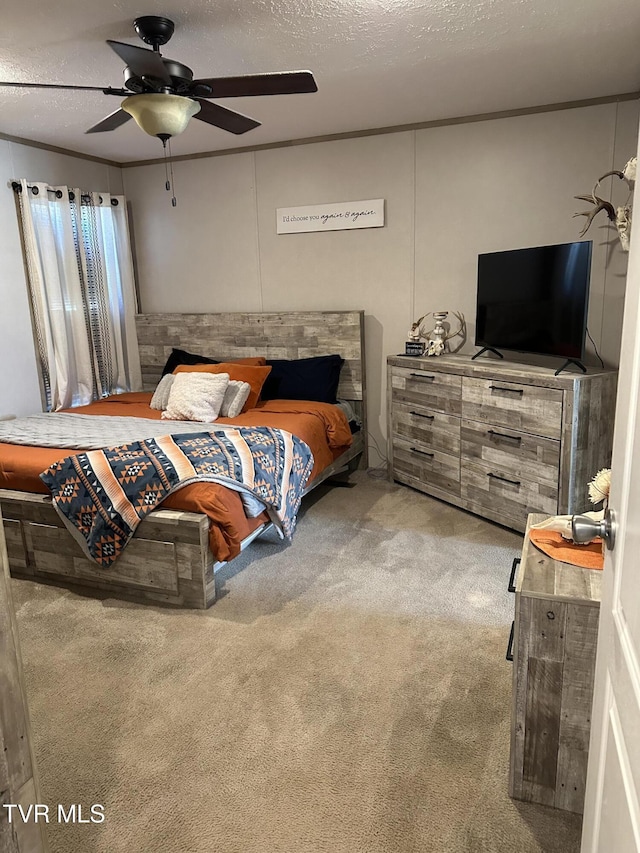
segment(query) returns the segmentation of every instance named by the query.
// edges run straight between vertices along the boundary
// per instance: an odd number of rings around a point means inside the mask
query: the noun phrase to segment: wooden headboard
[[[138,314],[136,320],[143,386],[147,390],[154,389],[160,378],[162,369],[173,347],[219,359],[253,356],[292,359],[339,353],[345,360],[341,374],[338,397],[351,402],[365,424],[366,402],[364,341],[364,311],[311,311],[307,312],[189,314]]]

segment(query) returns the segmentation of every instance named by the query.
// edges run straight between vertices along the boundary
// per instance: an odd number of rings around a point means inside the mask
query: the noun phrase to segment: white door
[[[633,224],[625,302],[624,322],[615,427],[610,505],[615,514],[617,529],[615,549],[606,553],[601,606],[590,747],[581,853],[638,853],[640,849],[640,619],[640,192],[636,192],[636,220]]]

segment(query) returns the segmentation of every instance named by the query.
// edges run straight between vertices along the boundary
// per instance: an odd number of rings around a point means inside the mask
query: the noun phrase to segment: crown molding
[[[467,123],[471,123],[579,108],[640,99],[640,91],[632,92],[594,98],[500,111],[441,119],[415,123],[366,129],[276,142],[175,156],[166,159],[170,162],[177,162],[201,159],[326,142],[412,131]],[[7,134],[0,132],[0,140],[36,148],[67,156],[75,157],[107,166],[124,169],[160,164],[165,162],[164,157],[134,161],[117,161],[99,157],[82,152]]]
[[[640,91],[632,92],[594,98],[486,113],[449,118],[402,125],[390,126],[311,137],[272,143],[175,156],[167,159],[171,162],[178,162],[237,154],[325,142],[396,133],[469,123],[558,111],[640,99]],[[158,164],[164,162],[163,158],[124,162],[119,165],[124,169]]]
[[[2,133],[0,133],[0,140],[27,146],[67,156],[70,156],[113,167],[121,168],[123,164],[118,162],[91,155],[85,153],[48,144],[29,139]]]

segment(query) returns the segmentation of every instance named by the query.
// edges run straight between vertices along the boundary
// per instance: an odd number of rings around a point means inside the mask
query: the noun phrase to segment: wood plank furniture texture
[[[617,376],[615,371],[590,371],[586,374],[563,373],[556,377],[552,369],[496,360],[472,361],[469,355],[447,355],[434,358],[388,357],[388,477],[514,529],[524,531],[528,513],[538,511],[553,515],[585,511],[588,505],[587,483],[599,469],[610,466]]]
[[[512,798],[548,805],[578,813],[583,812],[602,577],[602,572],[556,561],[539,551],[526,535],[516,585],[513,660],[513,691],[509,793]],[[545,518],[545,514],[532,514],[526,527]]]
[[[364,346],[364,311],[311,311],[306,312],[193,314],[142,314],[137,316],[136,325],[144,390],[154,390],[160,378],[162,369],[173,347],[220,359],[259,356],[271,359],[297,359],[338,353],[346,360],[341,370],[338,398],[350,401],[363,423],[363,431],[366,435],[366,396]]]
[[[42,802],[40,795],[31,742],[28,712],[24,688],[18,635],[11,593],[8,561],[4,534],[0,523],[0,804],[21,804],[26,814],[28,806]],[[49,849],[43,820],[36,822],[32,819],[25,823],[14,814],[14,820],[9,824],[7,809],[0,807],[0,853],[46,853]]]
[[[59,583],[84,592],[93,590],[145,603],[156,603],[204,609],[216,600],[215,572],[225,564],[216,562],[208,543],[209,518],[205,515],[162,509],[150,513],[140,524],[131,542],[113,567],[105,571],[85,557],[45,495],[0,489],[0,509],[3,514],[12,576]],[[357,465],[359,457],[366,457],[366,397],[364,351],[364,311],[321,312],[248,314],[149,314],[136,317],[143,379],[146,391],[155,388],[163,366],[173,347],[212,357],[228,358],[263,355],[270,358],[300,358],[338,353],[344,357],[338,397],[348,400],[362,419],[363,429],[354,435],[353,445],[317,477],[305,491],[305,495],[327,479]],[[273,526],[265,523],[243,541],[243,549]]]

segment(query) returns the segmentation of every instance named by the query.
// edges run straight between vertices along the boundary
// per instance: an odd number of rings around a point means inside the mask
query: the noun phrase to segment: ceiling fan
[[[55,84],[0,82],[0,86],[48,89],[93,90],[124,98],[120,107],[85,132],[95,133],[115,130],[133,117],[144,132],[160,138],[163,142],[183,131],[192,117],[232,133],[241,134],[260,126],[260,122],[214,103],[208,99],[316,92],[318,88],[310,71],[279,72],[226,77],[194,79],[192,70],[184,64],[161,56],[160,47],[168,42],[174,32],[174,23],[167,18],[152,15],[139,17],[132,22],[136,32],[142,41],[152,46],[152,50],[112,40],[106,42],[126,64],[124,71],[124,88]]]

